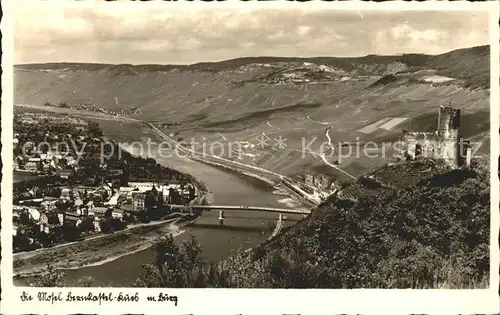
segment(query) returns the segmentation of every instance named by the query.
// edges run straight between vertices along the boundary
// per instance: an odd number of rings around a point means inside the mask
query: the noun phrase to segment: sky
[[[422,53],[437,54],[456,49],[488,44],[488,13],[479,11],[353,11],[324,9],[284,8],[276,9],[186,8],[169,9],[145,6],[99,7],[65,7],[60,6],[24,6],[16,11],[14,25],[14,39],[15,63],[78,62],[149,64],[189,64],[199,62],[224,60],[241,57],[262,56],[278,56],[301,57],[327,56],[342,57],[375,54]]]

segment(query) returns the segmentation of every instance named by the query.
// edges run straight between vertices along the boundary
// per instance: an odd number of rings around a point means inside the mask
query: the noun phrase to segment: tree
[[[144,201],[144,206],[146,210],[147,211],[151,211],[152,209],[158,205],[157,195],[157,191],[154,186],[153,189],[149,191],[146,192],[145,200]]]
[[[117,231],[122,230],[126,227],[126,223],[118,219],[114,218],[110,218],[109,221],[110,226],[113,231]]]
[[[148,213],[146,211],[142,210],[141,210],[137,212],[137,216],[138,220],[144,223],[150,222],[149,221]]]
[[[110,220],[109,218],[102,218],[100,221],[100,227],[102,232],[106,234],[107,233],[112,233],[113,231]]]
[[[22,225],[26,225],[27,226],[31,225],[32,221],[28,212],[26,211],[22,211],[19,216],[19,221]]]
[[[211,286],[217,285],[209,282],[215,279],[220,279],[217,281],[224,281],[224,273],[218,268],[205,262],[201,256],[202,250],[193,237],[187,242],[180,244],[176,242],[173,236],[169,235],[160,239],[155,245],[156,257],[151,263],[143,265],[143,272],[136,282],[134,286],[145,287],[165,287],[188,288],[197,288]]]
[[[81,234],[82,233],[90,232],[94,231],[94,220],[90,217],[86,218],[78,225],[78,228]]]
[[[88,131],[90,136],[93,137],[100,137],[103,135],[103,131],[99,128],[99,124],[96,122],[89,122],[88,125]]]
[[[76,226],[74,222],[65,222],[65,224],[63,226],[63,238],[67,241],[74,241],[80,238],[80,231],[78,227]]]
[[[36,276],[35,280],[31,283],[30,282],[30,286],[35,287],[64,287],[65,285],[64,277],[64,273],[58,271],[54,269],[52,265],[47,265],[47,270],[40,275]]]
[[[31,242],[27,235],[21,234],[16,234],[13,238],[13,251],[16,252],[25,251],[29,251],[34,250],[40,247],[40,246],[41,245],[36,242]]]
[[[83,277],[78,279],[76,285],[74,286],[79,287],[97,287],[99,286],[97,281],[91,276],[85,276]]]
[[[68,211],[69,207],[70,207],[70,203],[69,202],[65,202],[61,200],[58,200],[55,204],[55,205],[58,210],[59,211],[63,212]]]

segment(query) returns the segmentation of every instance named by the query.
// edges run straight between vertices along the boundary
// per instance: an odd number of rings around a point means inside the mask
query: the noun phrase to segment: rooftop
[[[103,214],[107,212],[109,210],[111,210],[109,208],[105,207],[94,207],[92,210],[92,212],[97,213]]]

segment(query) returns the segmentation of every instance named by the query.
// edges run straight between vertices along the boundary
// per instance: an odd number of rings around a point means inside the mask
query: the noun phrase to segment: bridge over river
[[[184,212],[193,212],[193,210],[209,211],[214,210],[219,210],[219,218],[218,218],[220,225],[223,225],[224,219],[224,211],[239,210],[267,212],[279,213],[278,220],[280,222],[284,220],[283,214],[289,213],[290,214],[298,214],[309,215],[312,211],[309,209],[301,209],[279,208],[268,207],[248,206],[238,206],[216,205],[180,205],[168,204],[173,209],[179,209]]]

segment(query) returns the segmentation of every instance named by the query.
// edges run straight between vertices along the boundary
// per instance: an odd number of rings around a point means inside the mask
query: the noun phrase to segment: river
[[[265,241],[271,234],[279,214],[247,211],[240,211],[225,211],[225,217],[224,226],[220,228],[218,220],[218,211],[205,212],[192,224],[183,228],[185,232],[176,237],[180,241],[188,240],[193,235],[202,248],[204,257],[210,261],[216,261],[228,256],[240,248],[247,249],[255,246]],[[161,157],[156,146],[152,146],[152,150],[146,154],[156,159],[158,163],[193,175],[206,184],[215,197],[215,204],[228,205],[246,205],[280,207],[301,207],[287,196],[276,194],[273,187],[257,179],[195,161],[175,154],[166,154],[163,150]],[[129,286],[142,273],[141,264],[150,262],[154,255],[152,248],[134,253],[100,265],[65,271],[64,277],[68,285],[74,284],[77,279],[84,276],[91,276],[100,284],[106,286]],[[287,215],[286,225],[293,224],[303,216],[297,215]],[[130,153],[139,153],[129,148]]]

